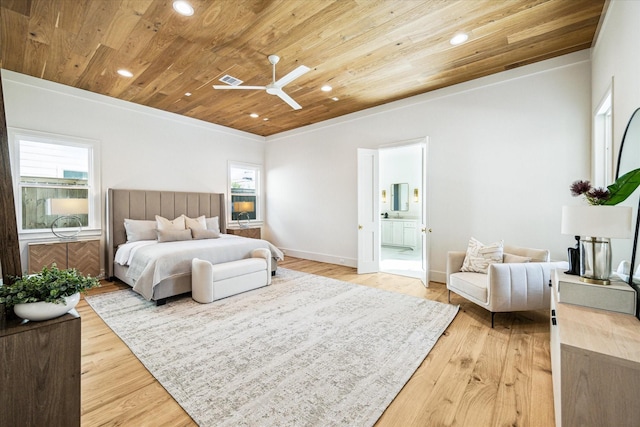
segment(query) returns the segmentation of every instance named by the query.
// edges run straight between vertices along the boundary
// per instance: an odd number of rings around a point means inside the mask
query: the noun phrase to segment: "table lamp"
[[[51,230],[54,235],[63,239],[75,239],[82,229],[82,222],[78,215],[88,213],[88,199],[74,198],[66,198],[62,199],[48,199],[47,210],[49,215],[59,215],[51,224]],[[62,232],[56,229],[61,221],[65,221],[66,227],[73,229],[69,232]],[[69,222],[75,222],[75,226],[69,227]]]
[[[577,206],[563,206],[562,211],[561,233],[580,237],[580,280],[586,283],[608,285],[612,270],[611,263],[612,254],[610,240],[612,238],[632,238],[632,208],[624,206],[594,205],[579,205]]]
[[[237,220],[238,224],[241,228],[247,228],[250,220],[249,212],[253,212],[255,208],[254,207],[254,202],[248,201],[241,201],[239,202],[233,202],[233,208],[234,212],[238,212],[237,216]],[[242,220],[243,216],[245,219],[244,221]]]

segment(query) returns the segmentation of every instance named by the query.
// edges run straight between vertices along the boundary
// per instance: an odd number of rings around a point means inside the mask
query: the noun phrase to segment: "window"
[[[595,187],[606,187],[614,181],[614,167],[612,143],[612,136],[613,132],[612,121],[612,101],[610,88],[601,102],[594,117],[593,175],[592,179]]]
[[[237,221],[239,216],[243,219],[247,218],[253,220],[258,221],[262,221],[261,214],[260,196],[261,188],[261,166],[249,164],[229,162],[229,191],[230,197],[229,202],[230,221]]]
[[[14,181],[14,192],[19,232],[26,233],[50,232],[51,224],[57,220],[56,227],[62,229],[76,227],[78,219],[83,229],[100,229],[100,195],[98,157],[98,142],[76,138],[24,130],[8,129],[12,150],[12,170]],[[72,221],[69,215],[77,218]]]

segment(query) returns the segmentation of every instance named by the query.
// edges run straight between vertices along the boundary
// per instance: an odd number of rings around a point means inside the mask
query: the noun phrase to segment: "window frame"
[[[237,224],[237,220],[232,219],[233,208],[232,203],[232,183],[231,172],[232,168],[248,169],[256,171],[256,188],[255,193],[245,195],[255,195],[256,200],[255,205],[256,219],[251,219],[250,224],[255,225],[264,225],[263,206],[263,190],[264,186],[262,181],[264,176],[263,171],[263,167],[261,164],[233,161],[229,160],[228,163],[227,177],[228,181],[227,186],[227,225],[233,226]]]
[[[84,227],[78,237],[101,235],[102,210],[100,176],[100,141],[91,139],[18,128],[8,127],[8,133],[12,173],[17,226],[19,236],[21,240],[52,238],[56,239],[48,228],[36,229],[22,229],[22,185],[20,173],[20,141],[25,140],[56,145],[86,148],[89,156],[88,163],[88,176],[87,185],[89,206],[88,225]],[[32,188],[34,185],[24,185]]]

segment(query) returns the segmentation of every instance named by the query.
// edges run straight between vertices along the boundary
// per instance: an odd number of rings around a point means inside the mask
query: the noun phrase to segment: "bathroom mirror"
[[[391,185],[391,211],[409,211],[409,187],[408,183],[396,183]]]
[[[624,174],[640,167],[640,107],[633,113],[627,125],[621,144],[618,159],[618,163],[616,171],[616,179]],[[620,205],[635,207],[633,214],[635,219],[635,232],[631,248],[630,261],[629,284],[637,290],[640,304],[640,275],[636,271],[638,263],[637,255],[638,253],[638,237],[640,225],[640,215],[637,214],[640,207],[640,189],[636,189],[634,193]],[[628,259],[626,255],[623,258]]]

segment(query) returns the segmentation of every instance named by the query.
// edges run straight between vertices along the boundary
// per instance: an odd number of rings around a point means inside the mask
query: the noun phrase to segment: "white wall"
[[[213,192],[227,192],[227,162],[230,160],[262,164],[264,153],[264,138],[254,135],[77,89],[5,70],[1,70],[7,126],[65,135],[99,140],[101,147],[101,186],[105,195],[108,188],[126,188],[160,190]],[[25,268],[27,257],[23,240],[22,260]]]
[[[595,113],[597,106],[609,87],[613,85],[613,130],[614,156],[617,165],[618,154],[626,126],[634,111],[640,107],[640,43],[640,2],[613,0],[609,5],[597,39],[592,50],[592,113]],[[623,259],[630,260],[631,255],[632,240],[614,240],[613,245],[613,268]],[[638,189],[626,204],[634,206],[634,218],[637,213]],[[637,163],[640,167],[640,158]]]
[[[355,265],[357,253],[357,219],[356,152],[358,147],[375,148],[394,142],[429,136],[429,176],[432,280],[444,280],[447,250],[465,250],[470,235],[486,243],[502,239],[508,244],[551,249],[553,259],[566,259],[566,248],[573,245],[573,237],[560,235],[560,206],[571,202],[568,187],[575,179],[588,178],[590,159],[590,69],[589,50],[576,53],[516,69],[267,138],[265,161],[267,176],[267,237],[290,254],[318,260]]]

